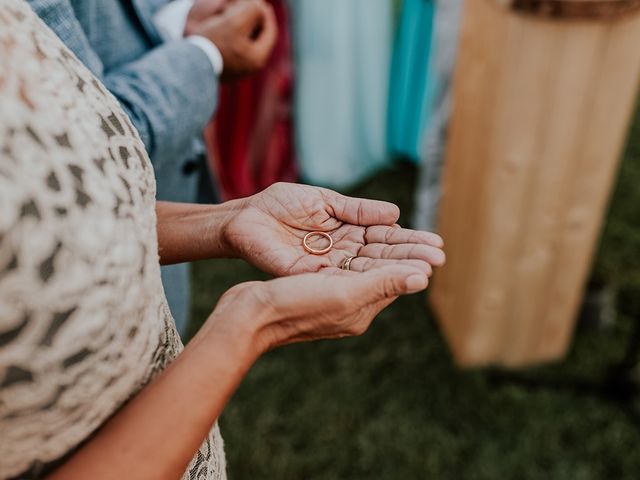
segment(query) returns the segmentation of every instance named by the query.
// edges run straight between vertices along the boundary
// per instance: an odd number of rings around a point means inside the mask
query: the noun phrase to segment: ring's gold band
[[[303,248],[309,253],[315,255],[323,255],[327,253],[332,249],[333,245],[333,240],[331,236],[324,232],[315,231],[307,233],[303,239]],[[308,239],[313,236],[320,236],[324,237],[329,241],[329,245],[323,249],[315,249],[308,245]]]
[[[350,271],[350,266],[353,259],[358,258],[355,256],[346,257],[342,264],[341,269],[343,270]]]

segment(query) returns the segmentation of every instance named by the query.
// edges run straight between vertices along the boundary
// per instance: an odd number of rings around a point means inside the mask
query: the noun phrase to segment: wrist
[[[209,346],[213,340],[227,345],[229,350],[228,354],[247,369],[264,353],[272,347],[264,339],[264,328],[271,323],[273,315],[270,308],[266,308],[259,292],[263,290],[265,284],[261,282],[253,282],[249,284],[242,284],[228,291],[222,298],[193,341],[198,342],[200,336]]]
[[[237,214],[242,204],[234,201],[218,205],[203,205],[156,202],[158,240],[160,260],[163,265],[215,258],[232,258],[237,256],[227,234],[230,223]]]
[[[200,21],[194,19],[190,17],[187,17],[184,28],[183,35],[185,37],[196,35],[200,35]]]
[[[240,258],[245,259],[242,250],[238,244],[240,240],[235,233],[234,222],[240,217],[242,212],[250,205],[250,197],[228,201],[223,204],[227,209],[227,214],[223,222],[219,226],[218,232],[219,240],[228,254],[227,258]],[[212,225],[212,229],[216,229],[216,225]]]
[[[243,200],[231,200],[218,205],[207,205],[204,210],[200,212],[202,214],[200,224],[203,225],[203,238],[210,246],[212,252],[204,258],[238,258],[237,249],[234,244],[233,240],[229,234],[230,226],[234,219],[243,208]]]

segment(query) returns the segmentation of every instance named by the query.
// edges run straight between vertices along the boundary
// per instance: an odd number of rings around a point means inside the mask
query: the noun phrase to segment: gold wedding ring
[[[328,234],[324,232],[317,231],[313,231],[306,234],[303,240],[303,248],[309,253],[313,255],[323,255],[327,253],[332,249],[333,245],[333,241],[332,237]],[[329,245],[322,249],[315,249],[311,247],[308,243],[309,238],[314,236],[320,236],[325,238],[329,241]]]
[[[355,256],[346,257],[342,264],[341,267],[342,270],[350,271],[350,265],[353,259],[358,258]]]

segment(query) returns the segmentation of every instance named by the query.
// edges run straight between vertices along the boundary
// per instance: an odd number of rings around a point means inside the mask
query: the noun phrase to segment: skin
[[[234,79],[257,71],[264,67],[269,58],[277,39],[277,24],[275,15],[271,6],[262,0],[237,0],[233,1],[217,0],[196,0],[188,15],[185,28],[185,36],[194,35],[202,36],[213,42],[219,49],[224,61],[224,69],[222,75],[223,80]]]
[[[403,229],[396,225],[399,213],[397,207],[385,202],[349,198],[328,190],[298,185],[276,184],[258,195],[217,206],[201,206],[161,203],[157,205],[160,260],[166,263],[221,256],[239,256],[276,275],[291,275],[266,282],[251,282],[238,285],[225,294],[194,339],[168,368],[121,409],[75,454],[50,477],[54,479],[178,479],[250,367],[266,351],[293,343],[358,335],[364,333],[378,313],[401,295],[419,292],[427,287],[431,266],[443,264],[442,241],[437,235]],[[325,231],[337,240],[331,253],[321,257],[311,256],[301,248],[302,236],[311,229]],[[344,255],[364,255],[356,271],[344,271],[336,267]]]
[[[281,276],[319,271],[326,268],[339,267],[347,256],[359,256],[351,264],[351,270],[361,271],[405,261],[421,262],[430,273],[430,266],[444,265],[443,240],[436,234],[405,229],[398,226],[399,208],[387,202],[347,197],[327,189],[294,184],[278,183],[258,194],[245,199],[232,201],[219,205],[193,205],[158,202],[157,207],[160,262],[164,265],[209,258],[242,258],[271,274]],[[330,234],[334,241],[334,247],[327,255],[317,256],[307,254],[302,245],[302,238],[311,231],[321,231]],[[311,245],[320,248],[325,246],[323,239],[311,239]]]

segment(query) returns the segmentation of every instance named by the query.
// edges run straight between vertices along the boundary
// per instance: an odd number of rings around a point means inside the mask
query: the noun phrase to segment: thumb
[[[260,20],[255,30],[256,34],[254,38],[254,53],[257,58],[261,58],[266,61],[274,47],[278,37],[278,29],[277,20],[273,8],[268,4],[260,1],[260,5],[261,15]]]
[[[363,226],[382,225],[393,226],[398,220],[400,215],[400,211],[398,207],[391,203],[383,201],[355,198],[345,196],[332,191],[326,194],[329,205],[333,211],[334,215],[338,220],[355,225]]]
[[[250,38],[256,31],[260,31],[263,27],[265,12],[265,5],[263,0],[244,0],[231,3],[227,9],[228,13],[238,17],[238,24],[243,32]]]
[[[420,292],[428,287],[428,276],[423,272],[416,268],[409,266],[404,266],[394,265],[376,269],[360,274],[361,278],[357,280],[353,276],[352,280],[356,282],[358,286],[355,294],[363,298],[367,298],[372,302],[378,302],[393,299],[399,296]]]

